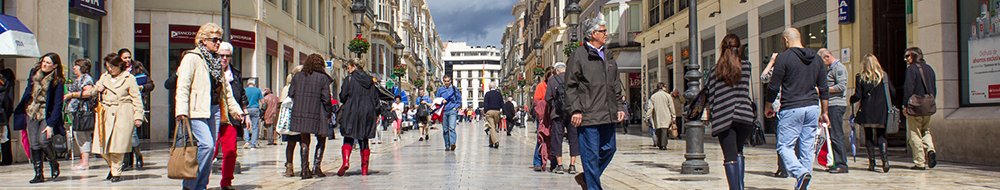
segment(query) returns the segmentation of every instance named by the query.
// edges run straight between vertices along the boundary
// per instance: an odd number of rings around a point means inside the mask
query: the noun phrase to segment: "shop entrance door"
[[[904,51],[906,47],[905,6],[905,0],[885,0],[881,1],[870,1],[873,5],[872,15],[873,33],[873,45],[872,52],[878,59],[882,67],[888,75],[897,92],[902,92],[902,82],[904,81],[906,64],[903,59]],[[906,146],[906,136],[904,132],[900,132],[895,134],[888,134],[887,139],[890,146]],[[900,131],[905,131],[905,119],[901,119]],[[902,97],[896,97],[897,100]]]

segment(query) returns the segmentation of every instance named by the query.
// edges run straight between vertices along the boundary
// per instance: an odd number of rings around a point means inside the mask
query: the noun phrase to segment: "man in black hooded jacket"
[[[806,189],[811,178],[811,168],[814,157],[813,148],[816,136],[817,125],[828,124],[827,107],[829,96],[829,89],[826,82],[826,76],[827,72],[823,61],[814,50],[802,47],[799,30],[793,28],[789,28],[783,31],[783,38],[787,49],[778,56],[773,67],[771,80],[767,87],[766,102],[765,108],[767,117],[772,117],[776,114],[780,115],[778,126],[779,139],[777,145],[777,150],[790,174],[796,177],[795,189]],[[771,106],[779,90],[782,90],[780,113],[776,113]],[[798,142],[798,150],[794,149]],[[795,156],[797,151],[800,156]]]

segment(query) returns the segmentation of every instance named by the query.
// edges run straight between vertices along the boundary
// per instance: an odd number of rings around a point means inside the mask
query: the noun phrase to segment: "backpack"
[[[555,95],[556,99],[555,101],[550,103],[550,107],[555,109],[556,114],[560,116],[565,116],[565,91],[564,82],[562,77],[558,77],[558,75],[555,75],[556,87]]]

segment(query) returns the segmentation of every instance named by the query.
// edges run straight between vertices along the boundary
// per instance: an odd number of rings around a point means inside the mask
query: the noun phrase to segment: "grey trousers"
[[[26,128],[31,150],[40,150],[48,146],[51,140],[45,136],[47,135],[42,131],[47,127],[47,123],[43,120],[35,120],[30,118],[26,120]],[[55,134],[55,131],[52,132]]]

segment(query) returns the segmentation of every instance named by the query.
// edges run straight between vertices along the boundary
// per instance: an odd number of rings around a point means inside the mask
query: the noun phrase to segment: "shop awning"
[[[37,45],[37,41],[35,35],[15,17],[0,14],[0,58],[30,58],[41,57]]]
[[[637,72],[641,71],[641,57],[640,52],[636,51],[623,51],[615,58],[618,68],[619,73],[624,73]]]

